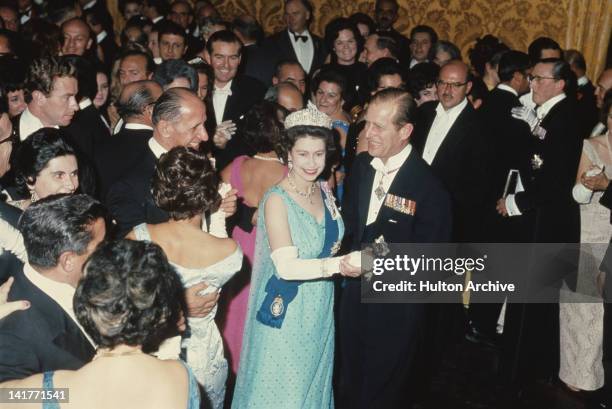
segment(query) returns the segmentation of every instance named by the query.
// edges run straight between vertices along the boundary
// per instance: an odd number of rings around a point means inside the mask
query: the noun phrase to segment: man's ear
[[[87,44],[86,49],[89,50],[93,42],[93,40],[91,39],[89,39]]]
[[[46,101],[46,96],[40,91],[36,90],[31,93],[32,99],[33,102],[38,106],[39,106],[43,105]]]
[[[163,138],[169,138],[172,132],[171,126],[172,128],[172,126],[171,122],[161,119],[158,123],[156,127]]]
[[[76,267],[75,253],[71,251],[66,251],[61,253],[58,260],[58,264],[62,269],[65,273],[69,273],[73,271]]]
[[[467,96],[470,92],[472,88],[472,83],[473,85],[472,81],[467,81],[466,88],[466,94]]]
[[[409,140],[409,139],[413,132],[414,128],[413,124],[409,123],[408,123],[403,126],[399,129],[400,140]]]

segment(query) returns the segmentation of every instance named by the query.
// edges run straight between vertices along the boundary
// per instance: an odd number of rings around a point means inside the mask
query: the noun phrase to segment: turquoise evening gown
[[[296,297],[286,307],[286,315],[280,329],[262,324],[255,317],[266,295],[266,284],[276,270],[270,257],[270,249],[265,224],[264,211],[259,211],[252,281],[239,371],[232,404],[233,409],[259,408],[272,409],[310,408],[315,409],[333,408],[332,376],[334,361],[334,285],[332,279],[324,279],[300,282]],[[298,248],[299,258],[308,259],[317,258],[329,248],[330,240],[325,238],[326,218],[320,223],[301,207],[279,186],[274,186],[266,193],[258,209],[264,209],[266,201],[271,194],[280,195],[286,205],[293,244]],[[342,236],[345,230],[340,216],[331,222],[338,223],[338,241]],[[330,193],[320,192],[325,197],[333,199]]]

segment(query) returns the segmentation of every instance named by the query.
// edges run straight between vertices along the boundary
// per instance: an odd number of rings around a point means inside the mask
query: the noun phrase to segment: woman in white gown
[[[600,297],[594,298],[596,277],[612,233],[610,222],[610,211],[599,203],[604,191],[592,191],[584,185],[584,178],[604,172],[607,179],[612,179],[612,127],[611,110],[612,98],[608,97],[603,109],[609,130],[607,134],[585,140],[573,194],[576,201],[581,204],[581,251],[578,276],[578,285],[576,293],[562,292],[560,308],[560,344],[561,348],[559,377],[570,389],[592,391],[603,387],[604,377],[602,361],[603,323],[603,305]],[[592,298],[589,303],[581,302],[588,298]]]
[[[221,287],[241,268],[243,255],[241,250],[234,240],[227,238],[218,238],[201,230],[202,213],[218,206],[220,198],[217,188],[218,184],[214,170],[205,155],[184,147],[177,147],[160,157],[152,183],[152,192],[156,205],[169,213],[170,221],[156,225],[140,224],[129,234],[128,238],[155,242],[163,249],[172,265],[176,268],[185,287],[189,287],[205,281],[209,286],[202,292],[220,291]],[[216,409],[223,409],[228,366],[224,354],[222,338],[214,320],[217,309],[216,305],[209,314],[200,318],[189,317],[187,321],[188,329],[183,337],[182,345],[186,350],[186,360],[206,394],[201,400],[210,402],[205,407]]]

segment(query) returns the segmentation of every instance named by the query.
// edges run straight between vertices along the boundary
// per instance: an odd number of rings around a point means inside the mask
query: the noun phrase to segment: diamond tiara
[[[323,127],[328,129],[332,129],[332,119],[326,114],[318,110],[314,104],[309,101],[307,108],[289,114],[285,119],[284,125],[285,125],[286,130],[295,126],[316,126]]]

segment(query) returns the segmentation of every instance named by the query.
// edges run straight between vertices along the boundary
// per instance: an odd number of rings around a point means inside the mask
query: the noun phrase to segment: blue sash
[[[266,296],[255,318],[261,323],[274,328],[281,328],[283,322],[289,305],[297,295],[299,285],[305,281],[301,280],[285,280],[277,277],[276,274],[272,274],[265,287]],[[324,205],[325,213],[325,238],[322,250],[317,258],[326,258],[332,256],[332,249],[339,238],[339,233],[338,222],[334,220],[328,207]]]

